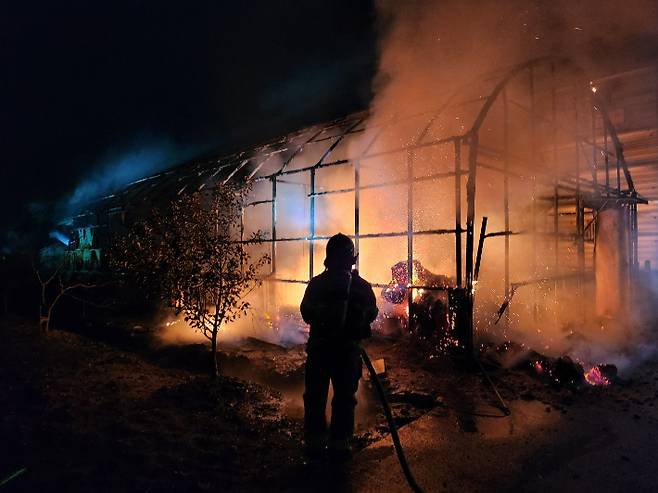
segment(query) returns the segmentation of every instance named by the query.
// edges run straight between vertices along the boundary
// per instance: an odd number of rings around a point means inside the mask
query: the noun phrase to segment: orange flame
[[[598,366],[594,366],[589,370],[584,372],[584,377],[586,381],[589,385],[596,386],[606,386],[610,384],[610,380],[606,377],[603,374]]]

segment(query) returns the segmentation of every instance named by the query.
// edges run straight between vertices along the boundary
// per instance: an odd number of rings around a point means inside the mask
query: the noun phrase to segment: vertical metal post
[[[245,212],[244,201],[243,199],[240,208],[240,223],[239,227],[240,239],[241,244],[244,240],[244,218]],[[244,273],[244,265],[241,264],[240,270],[242,274],[243,271]]]
[[[469,172],[467,184],[467,215],[466,238],[466,282],[465,305],[463,309],[462,316],[467,318],[462,324],[463,333],[462,334],[464,347],[468,355],[473,355],[473,306],[474,274],[473,258],[474,254],[474,229],[476,188],[477,155],[479,140],[479,133],[470,134],[469,161]]]
[[[310,170],[310,225],[309,248],[309,282],[314,274],[314,247],[315,225],[315,179],[316,169],[314,168]]]
[[[610,188],[609,167],[608,144],[608,130],[607,125],[603,121],[604,141],[604,151],[605,173],[605,180],[606,196],[610,197]]]
[[[552,165],[555,174],[554,181],[554,220],[553,224],[554,236],[554,275],[559,277],[559,240],[558,236],[559,228],[559,202],[558,179],[559,174],[558,170],[557,141],[557,102],[555,76],[555,67],[551,62],[551,88],[552,110]],[[554,282],[554,299],[557,304],[558,281]]]
[[[276,278],[276,257],[277,233],[276,229],[277,215],[277,179],[275,175],[271,180],[271,196],[272,200],[271,205],[271,237],[272,241],[271,248],[271,276]],[[277,312],[277,306],[276,293],[277,287],[275,282],[270,282],[268,291],[269,295],[268,304],[269,306],[268,311]]]
[[[354,188],[355,192],[354,199],[354,235],[355,251],[357,255],[356,264],[356,269],[359,270],[359,255],[358,257],[359,249],[360,223],[360,161],[356,160],[354,163]]]
[[[554,220],[553,224],[554,244],[554,274],[557,278],[559,275],[560,268],[559,259],[559,192],[558,187],[556,182],[554,186]],[[554,288],[555,302],[557,302],[558,281],[555,281]]]
[[[476,133],[470,136],[469,161],[469,174],[467,184],[467,209],[466,254],[466,288],[472,291],[473,285],[473,264],[474,242],[475,197],[476,185],[476,169],[477,149],[479,141],[479,135]]]
[[[577,245],[578,263],[580,274],[583,275],[585,268],[584,245],[584,210],[583,201],[581,195],[581,171],[580,166],[581,144],[579,139],[580,133],[580,122],[579,115],[580,93],[581,89],[579,85],[575,86],[575,113],[576,137],[575,146],[576,156],[575,160],[576,164],[576,225],[578,242]],[[582,280],[579,282],[582,284]]]
[[[639,237],[638,222],[637,207],[637,203],[632,203],[632,214],[633,236],[633,255],[635,266],[635,272],[637,273],[639,270],[639,256],[638,249]]]
[[[630,242],[632,233],[631,231],[630,216],[628,208],[623,205],[616,204],[612,210],[618,215],[614,219],[616,223],[617,243],[616,247],[619,252],[625,251],[627,256],[627,261],[624,266],[620,257],[617,276],[617,282],[621,308],[622,310],[628,307],[627,302],[631,299],[629,291],[633,287],[630,283],[631,263],[629,248],[631,247]]]
[[[276,205],[277,199],[277,181],[276,177],[272,177],[271,181],[272,183],[271,196],[272,194],[271,213],[271,236],[272,240],[271,251],[271,272],[274,276],[276,272],[276,243],[277,235],[276,231],[277,209]]]
[[[636,241],[637,235],[635,229],[635,218],[634,209],[636,204],[628,204],[628,211],[626,214],[626,220],[628,223],[628,235],[627,242],[628,248],[627,257],[629,258],[628,269],[628,283],[629,297],[627,298],[630,302],[628,308],[633,309],[633,302],[636,298],[636,290],[635,281],[637,278],[638,268],[636,261]]]
[[[619,150],[614,146],[615,151],[616,169],[617,192],[618,197],[619,196],[621,192],[621,165],[622,167],[621,157],[618,153]],[[658,104],[658,91],[657,93],[657,97],[656,101]],[[658,112],[657,110],[657,114],[658,116]]]
[[[584,237],[585,233],[584,214],[584,206],[580,189],[580,154],[581,150],[579,142],[576,142],[576,168],[577,172],[576,191],[576,225],[578,242],[577,244],[578,264],[580,273],[584,274],[585,267],[584,246],[585,239]]]
[[[505,299],[509,300],[510,290],[510,237],[509,233],[510,229],[509,206],[509,113],[507,93],[505,88],[502,95],[503,101],[503,108],[504,124],[503,128],[504,138],[504,191],[504,199],[503,203],[504,211],[504,228],[507,233],[504,238],[505,259],[504,260],[504,287]],[[509,310],[506,310],[506,323],[509,323]]]
[[[413,186],[413,165],[414,157],[413,150],[407,151],[407,248],[408,252],[407,265],[407,273],[408,283],[410,286],[414,284],[413,273]],[[411,323],[413,316],[413,289],[409,288],[407,292],[408,310],[408,328],[412,330]]]
[[[536,106],[535,95],[534,72],[532,66],[529,70],[530,95],[531,103],[530,113],[531,117],[530,127],[531,135],[531,164],[533,173],[531,176],[532,181],[531,216],[532,251],[531,260],[531,276],[535,278],[537,269],[536,261],[537,253],[536,196],[536,178],[534,172],[537,165],[536,119]],[[533,305],[532,309],[535,322],[537,317],[537,312],[536,287],[532,286],[532,293]]]
[[[633,204],[629,203],[625,211],[624,218],[626,229],[627,234],[625,239],[627,247],[628,269],[629,279],[632,279],[635,269],[635,264],[633,242],[634,242],[633,219],[633,212],[632,214]],[[632,285],[630,287],[632,290]]]
[[[600,197],[600,191],[598,181],[598,174],[597,151],[596,144],[597,146],[596,125],[596,108],[593,101],[593,98],[590,93],[591,117],[591,130],[592,152],[592,168],[591,170],[593,182],[593,190],[596,195]],[[597,253],[596,244],[596,229],[592,230],[594,240],[593,263],[594,267],[596,264],[596,257]],[[592,227],[596,228],[596,220]]]
[[[577,192],[576,205],[576,215],[578,242],[578,258],[579,270],[583,273],[585,268],[584,261],[584,244],[585,240],[584,236],[585,234],[584,227],[585,229],[584,218],[584,204],[579,192]]]
[[[597,145],[596,130],[596,118],[595,107],[592,102],[591,119],[592,143],[592,176],[594,184],[594,191],[598,193],[598,175],[597,154],[596,143]]]
[[[637,204],[632,202],[629,206],[629,220],[630,240],[629,244],[630,250],[631,267],[632,279],[636,278],[639,268],[638,242],[639,236],[638,232],[637,211]]]
[[[455,163],[455,250],[456,272],[456,283],[458,287],[462,287],[462,240],[461,235],[462,231],[461,218],[461,140],[457,139],[454,143]]]

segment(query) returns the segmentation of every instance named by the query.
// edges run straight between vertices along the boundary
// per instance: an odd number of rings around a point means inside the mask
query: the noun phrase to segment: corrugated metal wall
[[[657,133],[658,121],[658,65],[612,75],[595,81],[595,85],[601,96],[606,102],[611,119],[617,130],[624,147],[624,153],[635,183],[635,189],[649,201],[649,205],[638,205],[639,255],[640,269],[644,268],[645,262],[649,262],[652,270],[658,269],[658,137]]]

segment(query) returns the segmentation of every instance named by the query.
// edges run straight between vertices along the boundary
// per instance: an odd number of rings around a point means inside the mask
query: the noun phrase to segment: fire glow
[[[603,375],[599,366],[595,366],[588,370],[584,372],[584,376],[585,380],[589,385],[596,386],[606,386],[611,383],[609,379]]]
[[[437,333],[444,333],[447,348],[455,345],[457,309],[449,312],[452,293],[470,288],[471,326],[492,340],[511,339],[541,350],[550,358],[567,354],[575,360],[594,361],[578,347],[573,351],[574,339],[615,350],[629,341],[623,330],[599,331],[601,317],[625,319],[617,281],[623,253],[614,248],[635,203],[616,210],[602,210],[610,199],[583,201],[584,196],[598,197],[599,185],[587,192],[591,172],[596,184],[608,179],[608,160],[613,159],[620,179],[621,147],[612,146],[602,107],[595,102],[607,91],[604,81],[582,79],[582,73],[560,59],[543,61],[522,50],[510,58],[509,46],[497,38],[482,42],[491,32],[460,28],[457,34],[470,33],[489,54],[477,53],[480,64],[433,49],[438,25],[448,34],[453,26],[448,14],[462,2],[441,2],[441,8],[428,4],[422,23],[390,4],[395,20],[382,44],[378,72],[390,82],[377,90],[368,113],[350,116],[328,125],[314,127],[284,141],[256,149],[254,156],[233,156],[240,167],[227,166],[228,180],[239,170],[253,180],[252,196],[243,213],[245,233],[261,230],[270,234],[273,263],[263,286],[254,294],[252,318],[226,332],[254,335],[290,326],[297,335],[298,307],[307,281],[321,271],[324,241],[339,230],[354,238],[359,256],[357,266],[363,277],[375,284],[382,321],[398,320],[403,331],[416,322],[431,320]],[[565,364],[580,384],[583,378],[591,385],[609,385],[605,368]],[[502,57],[489,56],[497,51],[509,61],[535,60],[521,64],[501,80],[497,74]],[[553,378],[553,362],[532,361],[536,373]],[[606,167],[581,163],[583,153],[595,155]],[[524,28],[508,43],[526,48]],[[576,182],[579,195],[562,198],[557,189],[571,190]],[[571,128],[592,128],[586,140]],[[418,60],[420,52],[438,54],[436,59]],[[495,76],[472,73],[474,64],[482,72],[495,69]],[[489,12],[492,21],[500,17],[498,5]],[[590,246],[596,239],[597,255],[592,257]],[[508,102],[522,110],[509,113]],[[500,156],[515,156],[504,165]],[[478,239],[480,244],[476,262],[474,252]],[[454,307],[468,306],[453,299]],[[608,358],[597,352],[596,361]],[[413,43],[405,33],[414,32]]]

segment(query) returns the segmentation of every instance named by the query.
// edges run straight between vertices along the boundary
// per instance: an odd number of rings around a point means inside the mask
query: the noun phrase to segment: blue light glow
[[[49,233],[50,238],[56,239],[62,243],[66,246],[68,246],[70,241],[70,238],[69,238],[65,235],[59,231],[55,230],[54,230]]]
[[[91,166],[89,175],[81,181],[63,206],[65,210],[63,214],[72,214],[90,202],[116,191],[135,181],[154,174],[191,157],[196,153],[200,152],[200,148],[182,148],[164,140],[144,144],[138,148],[119,153],[115,152],[109,153],[97,163]]]

